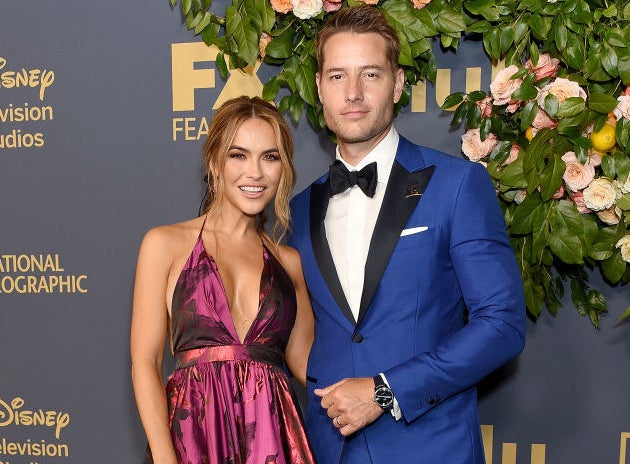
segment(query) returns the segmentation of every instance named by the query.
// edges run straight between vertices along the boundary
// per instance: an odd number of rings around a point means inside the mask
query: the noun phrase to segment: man
[[[300,252],[316,318],[315,335],[307,372],[307,430],[319,463],[412,463],[455,464],[484,462],[478,414],[475,383],[520,352],[524,345],[525,315],[521,280],[491,181],[482,166],[409,143],[393,129],[393,109],[402,92],[404,77],[398,66],[399,43],[395,33],[375,7],[341,9],[319,32],[317,47],[319,68],[316,79],[327,125],[338,137],[337,160],[329,172],[292,200],[294,226],[290,241]],[[375,186],[369,176],[376,173]]]

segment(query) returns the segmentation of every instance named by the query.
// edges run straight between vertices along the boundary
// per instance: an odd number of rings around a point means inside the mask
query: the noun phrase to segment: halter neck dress
[[[171,322],[176,369],[170,377],[166,388],[171,433],[179,464],[306,464],[315,462],[303,428],[301,416],[284,370],[284,353],[296,315],[295,289],[289,276],[267,247],[263,246],[263,269],[260,281],[258,313],[242,342],[237,335],[228,304],[228,300],[215,260],[205,251],[201,233],[177,281],[173,297]],[[149,450],[144,463],[152,463]]]

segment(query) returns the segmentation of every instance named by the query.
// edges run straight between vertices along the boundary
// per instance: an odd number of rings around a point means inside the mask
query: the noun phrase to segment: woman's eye
[[[280,158],[279,154],[275,154],[266,154],[264,158],[265,159],[269,161],[276,161],[280,160]]]
[[[243,153],[237,152],[233,152],[229,154],[230,158],[238,159],[242,159],[246,157],[245,156]]]

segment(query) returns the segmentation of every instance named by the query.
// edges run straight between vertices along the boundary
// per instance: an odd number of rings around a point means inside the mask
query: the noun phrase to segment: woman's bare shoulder
[[[163,256],[175,257],[183,248],[189,247],[196,237],[201,229],[203,218],[195,218],[193,219],[177,223],[157,226],[152,228],[147,231],[142,241],[141,250],[146,250],[153,253],[158,253]]]
[[[278,245],[277,249],[278,257],[283,266],[286,270],[292,277],[292,278],[302,273],[301,260],[300,256],[298,252],[295,248],[285,245]]]

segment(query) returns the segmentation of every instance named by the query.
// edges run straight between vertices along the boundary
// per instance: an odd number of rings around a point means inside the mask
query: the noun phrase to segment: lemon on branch
[[[615,127],[609,123],[605,123],[599,131],[595,131],[590,134],[590,140],[593,148],[599,152],[607,152],[615,146]]]

